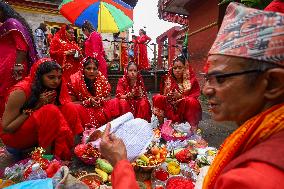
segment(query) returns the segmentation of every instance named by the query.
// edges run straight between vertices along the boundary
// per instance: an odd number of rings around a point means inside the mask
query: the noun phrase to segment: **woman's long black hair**
[[[93,33],[91,32],[95,31],[95,29],[91,23],[92,22],[90,22],[86,20],[86,22],[85,20],[82,26],[82,31],[86,31],[86,29],[89,33]]]
[[[17,20],[23,24],[26,28],[29,33],[30,36],[33,44],[33,48],[35,48],[35,44],[33,36],[33,32],[29,25],[24,18],[9,5],[3,1],[1,0],[0,1],[0,10],[2,10],[2,14],[3,18],[0,21],[1,22],[5,22],[7,19],[12,18],[16,19]]]
[[[62,69],[60,65],[54,61],[46,61],[40,65],[36,72],[34,81],[33,81],[31,89],[31,95],[27,101],[24,104],[21,109],[21,113],[24,110],[28,109],[32,109],[37,106],[36,105],[39,100],[40,96],[40,94],[46,90],[48,89],[44,86],[42,78],[44,74],[48,73],[54,70],[60,70]],[[56,101],[57,104],[60,104],[59,100],[61,85],[56,89],[57,94]]]
[[[91,80],[84,76],[84,80],[88,90],[92,95],[93,96],[95,96],[95,92],[94,85],[93,86],[94,82],[94,81]],[[91,63],[95,63],[95,64],[98,69],[99,62],[98,64],[98,60],[92,57],[88,57],[83,64],[83,66],[84,68]]]

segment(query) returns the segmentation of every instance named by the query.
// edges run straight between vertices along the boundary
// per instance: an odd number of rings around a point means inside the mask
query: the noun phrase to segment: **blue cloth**
[[[130,57],[134,57],[134,52],[131,48],[128,52],[128,54]]]
[[[19,149],[13,148],[6,146],[7,151],[11,154],[12,154],[15,160],[18,161],[23,159],[23,151]]]
[[[42,179],[26,181],[4,188],[7,189],[53,189],[52,179],[50,178],[46,178],[48,179]]]

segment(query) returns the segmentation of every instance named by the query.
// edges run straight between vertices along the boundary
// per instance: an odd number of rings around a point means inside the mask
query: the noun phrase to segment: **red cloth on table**
[[[13,73],[13,69],[16,62],[16,51],[19,50],[27,52],[28,50],[28,46],[20,32],[16,30],[15,30],[3,35],[0,39],[0,60],[1,64],[0,69],[0,78],[1,82],[0,89],[0,117],[1,119],[5,108],[5,98],[8,94],[9,89],[19,81],[14,80]],[[27,61],[23,61],[22,63],[24,66],[24,70],[22,76],[23,79],[27,74],[28,70]]]
[[[101,107],[85,107],[81,104],[77,104],[77,107],[80,113],[81,118],[83,125],[92,124],[98,127],[106,123],[116,117],[127,112],[122,112],[120,105],[120,99],[112,99],[104,101]],[[94,83],[95,96],[94,96],[89,92],[85,83],[83,72],[82,69],[75,74],[70,77],[70,81],[68,85],[70,94],[75,97],[77,101],[83,101],[89,99],[90,97],[97,97],[102,99],[110,96],[111,87],[108,81],[101,72],[98,72],[97,78]]]
[[[107,78],[107,64],[105,58],[105,53],[102,41],[102,37],[101,36],[98,32],[94,31],[93,31],[85,42],[85,55],[88,56],[94,57],[98,60],[99,64],[98,68],[101,73]]]
[[[284,177],[284,160],[283,156],[284,152],[284,131],[282,130],[264,141],[259,142],[259,143],[248,151],[240,155],[229,163],[224,169],[221,174],[217,179],[214,189],[224,189],[253,188],[264,189],[269,188],[278,189],[283,188],[282,184]]]
[[[175,122],[180,122],[187,121],[191,126],[196,127],[201,119],[202,113],[201,107],[198,98],[200,94],[200,88],[192,68],[189,65],[184,72],[183,83],[179,85],[178,84],[172,73],[172,68],[170,68],[169,73],[166,75],[165,80],[161,85],[161,94],[153,96],[153,106],[154,108],[153,113],[158,116],[166,117],[166,118],[174,121]],[[173,92],[177,91],[182,94],[182,99],[179,100],[176,105],[173,105],[167,100],[166,95]]]
[[[138,70],[146,70],[150,68],[148,57],[147,51],[147,47],[146,43],[149,39],[150,40],[152,39],[146,35],[140,35],[142,36],[138,36],[137,38],[138,56],[138,60],[137,58],[136,63],[138,66]]]
[[[75,73],[81,68],[80,59],[81,58],[74,58],[74,54],[69,55],[65,55],[64,51],[74,50],[78,51],[80,54],[81,50],[80,48],[77,44],[74,39],[72,40],[68,39],[67,35],[66,34],[66,25],[65,25],[61,27],[61,28],[55,35],[52,39],[51,41],[50,48],[49,53],[50,51],[50,57],[56,61],[56,62],[62,66],[63,70],[63,76],[65,79],[67,81],[71,75]]]
[[[134,94],[140,94],[140,91],[142,91],[142,97],[138,98],[124,99],[123,98],[121,103],[125,104],[120,106],[124,107],[126,110],[128,105],[130,109],[130,110],[133,114],[135,118],[141,118],[146,120],[149,122],[151,119],[151,106],[149,100],[148,101],[146,90],[144,84],[143,79],[140,73],[138,72],[136,84],[133,86],[130,85],[130,81],[127,75],[128,75],[127,71],[126,69],[125,73],[123,77],[119,79],[117,86],[116,93],[116,97],[120,99],[122,95],[126,95],[127,93],[134,92]]]
[[[277,12],[284,13],[284,2],[280,1],[273,1],[263,10],[268,11]]]
[[[139,189],[139,187],[136,181],[135,174],[132,165],[126,160],[120,160],[115,166],[111,176],[111,180],[113,189]]]
[[[21,127],[17,129],[15,133],[3,133],[1,128],[1,138],[4,144],[10,147],[20,149],[24,149],[34,147],[36,144],[44,148],[49,146],[54,145],[54,154],[60,158],[65,159],[71,159],[71,152],[70,150],[73,146],[73,140],[75,135],[83,132],[83,129],[81,125],[81,121],[75,107],[71,102],[66,85],[65,85],[64,81],[62,81],[60,94],[59,99],[61,106],[57,106],[53,104],[48,104],[43,106],[37,110],[32,113],[31,116],[26,119]],[[31,94],[31,90],[32,84],[35,78],[36,72],[39,66],[46,61],[51,59],[42,59],[32,66],[31,71],[29,76],[22,81],[18,83],[11,89],[10,93],[16,90],[22,90],[25,94],[27,100]]]

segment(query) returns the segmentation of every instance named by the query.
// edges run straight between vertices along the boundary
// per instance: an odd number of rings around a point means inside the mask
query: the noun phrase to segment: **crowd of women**
[[[138,71],[144,68],[138,67],[135,61],[130,61],[125,67],[124,75],[118,82],[115,98],[111,97],[111,86],[107,78],[107,64],[104,58],[105,55],[100,34],[96,32],[91,24],[87,20],[81,29],[88,38],[85,42],[84,52],[74,40],[74,29],[68,25],[62,26],[52,39],[50,46],[50,58],[37,59],[34,48],[32,35],[28,25],[20,15],[4,2],[0,2],[0,60],[1,64],[0,71],[1,82],[0,95],[0,111],[1,121],[0,134],[2,141],[9,151],[20,157],[23,152],[35,146],[41,146],[49,153],[53,154],[62,159],[70,159],[75,137],[83,132],[85,128],[94,127],[99,127],[115,118],[128,112],[132,112],[135,117],[151,121],[152,111],[162,124],[165,118],[178,122],[189,122],[195,131],[201,118],[201,108],[197,98],[200,93],[200,88],[188,61],[180,55],[173,61],[172,66],[167,74],[161,87],[161,94],[154,96],[152,109],[147,95],[142,76]],[[140,30],[142,35],[144,31]]]

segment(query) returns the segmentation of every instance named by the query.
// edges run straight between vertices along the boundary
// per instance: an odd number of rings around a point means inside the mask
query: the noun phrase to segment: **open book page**
[[[127,113],[115,119],[110,122],[111,126],[110,134],[111,133],[112,133],[116,131],[121,125],[130,120],[134,119],[134,117],[132,113],[130,112]],[[106,124],[102,126],[97,129],[98,130],[102,131],[103,133],[106,127]]]
[[[133,161],[144,152],[149,145],[153,139],[154,135],[151,125],[145,120],[138,118],[127,121],[113,133],[117,136],[117,137],[122,139],[124,141],[127,151],[127,155],[128,159],[131,163]]]
[[[134,117],[132,113],[129,112],[117,118],[110,122],[111,126],[111,128],[110,133],[114,133],[117,137],[122,139],[125,144],[127,151],[128,160],[133,161],[144,152],[151,142],[154,136],[151,125],[145,120],[138,118],[134,119]],[[100,139],[91,142],[93,146],[98,148],[100,143]],[[106,125],[103,126],[97,129],[103,132],[105,131]]]

